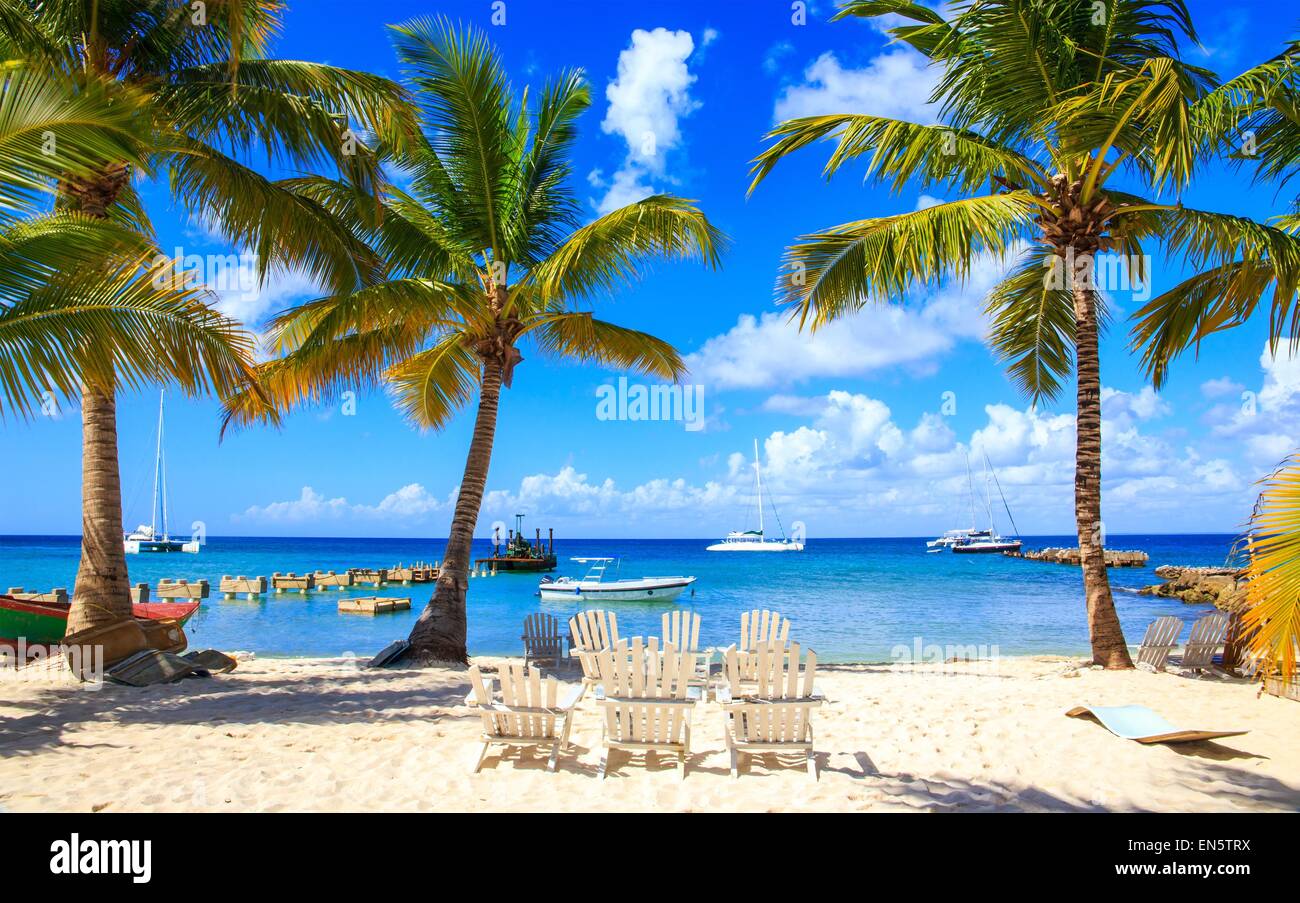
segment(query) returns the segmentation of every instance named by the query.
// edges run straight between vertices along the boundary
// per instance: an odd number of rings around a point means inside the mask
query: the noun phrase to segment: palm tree
[[[938,185],[957,194],[984,191],[921,210],[852,222],[804,237],[788,249],[778,292],[802,322],[815,328],[872,302],[901,302],[910,287],[966,277],[979,254],[1015,256],[1015,266],[987,298],[993,348],[1006,363],[1011,377],[1035,402],[1056,397],[1073,368],[1077,381],[1075,508],[1093,661],[1108,668],[1132,667],[1105,570],[1101,516],[1101,403],[1098,336],[1108,309],[1096,262],[1100,253],[1117,252],[1130,278],[1146,278],[1143,242],[1159,246],[1203,275],[1234,261],[1280,267],[1294,292],[1289,260],[1300,260],[1300,244],[1280,229],[1242,218],[1146,199],[1187,185],[1212,148],[1204,107],[1215,84],[1214,74],[1180,60],[1179,40],[1196,40],[1190,16],[1181,0],[976,0],[958,4],[947,19],[929,8],[903,0],[858,0],[845,4],[835,17],[902,17],[888,32],[929,59],[941,74],[934,95],[941,121],[934,125],[853,113],[795,119],[778,125],[767,137],[773,143],[755,160],[753,190],[780,159],[817,140],[828,139],[837,145],[824,169],[828,178],[848,162],[865,158],[868,177],[899,193],[908,185]],[[1111,185],[1122,174],[1141,195]]]
[[[230,241],[254,249],[263,275],[276,264],[297,263],[321,281],[343,290],[359,283],[358,250],[311,202],[238,161],[256,149],[274,162],[333,163],[357,191],[369,191],[381,180],[378,159],[349,128],[350,123],[400,147],[403,124],[410,121],[405,94],[396,85],[375,76],[309,63],[262,58],[284,14],[281,0],[211,0],[198,5],[181,0],[0,0],[0,49],[8,66],[64,88],[65,102],[76,104],[91,96],[132,114],[144,132],[144,154],[129,154],[109,149],[57,175],[58,211],[121,224],[149,239],[153,233],[132,179],[136,173],[167,178],[179,207],[215,222]],[[80,392],[83,429],[83,540],[69,631],[129,613],[115,425],[117,389],[122,385],[119,359],[90,373]],[[201,336],[170,335],[177,364],[204,365],[203,355],[186,343]],[[214,329],[210,336],[232,341],[229,323],[194,308],[190,315]],[[161,367],[189,387],[208,381],[201,373]],[[141,275],[115,259],[109,269],[132,284]],[[234,387],[225,377],[211,380],[218,391]]]
[[[280,409],[330,399],[345,387],[388,385],[405,417],[419,427],[439,429],[478,395],[474,428],[435,593],[410,634],[410,657],[417,661],[466,661],[465,601],[473,533],[483,498],[503,387],[510,388],[525,340],[545,355],[617,366],[672,380],[683,374],[683,362],[671,346],[655,337],[595,318],[575,303],[615,290],[654,259],[697,258],[716,267],[724,238],[690,202],[666,195],[651,196],[580,226],[569,161],[578,119],[591,100],[581,71],[564,72],[545,86],[535,102],[513,93],[497,54],[480,32],[420,18],[393,28],[397,50],[425,116],[423,134],[398,160],[411,176],[410,191],[390,189],[382,199],[383,215],[375,227],[362,216],[355,197],[327,179],[303,179],[297,190],[330,210],[386,264],[376,280],[357,291],[335,293],[284,312],[272,321],[273,344],[282,355],[262,366],[262,388]],[[229,419],[238,424],[274,414],[248,393],[228,402]]]

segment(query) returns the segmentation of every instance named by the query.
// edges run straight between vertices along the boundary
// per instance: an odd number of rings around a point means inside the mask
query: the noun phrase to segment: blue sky
[[[966,452],[993,460],[1022,533],[1072,531],[1073,391],[1034,412],[983,344],[982,294],[1000,271],[996,260],[981,264],[970,283],[913,293],[904,309],[871,309],[812,337],[787,324],[771,303],[780,252],[795,235],[859,218],[909,210],[938,199],[912,189],[893,196],[849,168],[829,184],[819,176],[826,152],[816,148],[780,165],[752,198],[746,199],[747,165],[773,121],[789,115],[856,110],[915,118],[934,115],[924,103],[933,75],[868,23],[826,23],[830,2],[810,3],[806,25],[795,24],[789,2],[657,2],[653,4],[506,0],[504,25],[491,24],[492,3],[298,1],[292,7],[276,54],[399,75],[384,25],[433,12],[487,28],[518,88],[565,67],[582,67],[593,85],[593,105],[582,121],[574,174],[589,217],[654,189],[693,198],[734,241],[719,273],[691,264],[658,265],[642,283],[598,305],[604,317],[663,336],[686,353],[704,400],[704,429],[686,429],[682,422],[609,420],[598,416],[598,391],[620,374],[527,356],[504,399],[480,534],[518,510],[568,536],[710,536],[752,524],[750,455],[755,437],[784,522],[803,521],[810,536],[928,535],[965,523]],[[251,429],[218,441],[217,404],[169,394],[168,443],[172,523],[204,522],[210,535],[445,536],[469,438],[469,413],[441,433],[420,433],[401,421],[381,392],[359,395],[353,412],[336,407],[295,414],[281,430]],[[1146,384],[1120,322],[1137,304],[1121,292],[1116,325],[1104,339],[1106,525],[1110,533],[1235,531],[1249,514],[1254,482],[1300,442],[1300,362],[1267,357],[1262,320],[1216,338],[1175,366],[1170,384],[1157,396]],[[0,427],[4,478],[0,533],[79,533],[80,427],[76,410]],[[1227,75],[1275,53],[1295,23],[1268,3],[1191,3],[1205,45],[1189,56]],[[122,396],[119,417],[126,520],[147,520],[157,392]],[[1281,211],[1287,199],[1227,171],[1213,171],[1184,195],[1185,204],[1263,218]],[[222,291],[222,307],[252,323],[315,292],[307,279],[285,272],[256,292]],[[199,224],[183,221],[160,189],[147,191],[164,246],[200,255],[230,251]],[[1179,272],[1155,260],[1155,292],[1174,284]],[[657,137],[650,153],[637,138],[648,131]]]

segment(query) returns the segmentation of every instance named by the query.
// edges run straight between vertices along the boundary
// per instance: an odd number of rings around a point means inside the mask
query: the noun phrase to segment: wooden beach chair
[[[727,683],[718,695],[727,717],[726,740],[731,759],[731,776],[738,777],[740,756],[767,753],[783,754],[803,753],[809,775],[817,781],[818,773],[813,745],[812,714],[825,701],[814,687],[817,657],[814,651],[808,649],[803,670],[800,675],[798,644],[791,644],[788,650],[777,647],[760,646],[753,655],[757,688],[753,693],[741,687],[746,670],[740,650],[730,646],[724,654]]]
[[[1176,645],[1183,626],[1183,621],[1178,617],[1167,616],[1158,618],[1149,625],[1138,653],[1138,664],[1147,663],[1157,671],[1164,671],[1167,661],[1172,650]]]
[[[741,614],[740,642],[736,649],[743,680],[751,682],[756,678],[757,660],[754,653],[761,648],[772,649],[776,648],[785,649],[789,642],[790,622],[778,613],[765,610],[752,610]]]
[[[576,651],[582,668],[584,685],[593,686],[599,683],[599,670],[593,654],[613,645],[619,641],[616,615],[612,612],[595,609],[582,611],[569,619],[571,650]]]
[[[600,675],[597,703],[604,709],[603,740],[604,749],[599,772],[602,781],[606,776],[610,751],[616,749],[638,752],[666,752],[676,754],[680,764],[680,778],[684,779],[690,750],[691,716],[698,694],[692,693],[689,683],[695,672],[696,654],[667,646],[660,654],[657,639],[652,637],[646,647],[638,636],[631,641],[621,640],[613,647],[593,653]]]
[[[711,674],[711,662],[715,650],[711,648],[700,650],[699,639],[701,616],[694,612],[676,611],[662,613],[662,638],[665,648],[672,646],[679,650],[698,653],[694,678],[691,683],[702,688],[707,687]]]
[[[524,619],[522,639],[524,647],[524,662],[525,666],[534,661],[550,661],[558,669],[567,657],[571,641],[560,633],[560,621],[551,614],[535,613],[529,615]]]
[[[1220,647],[1225,641],[1228,629],[1229,615],[1224,612],[1215,612],[1200,618],[1193,625],[1180,662],[1181,666],[1199,672],[1213,667],[1213,660]]]
[[[559,752],[567,746],[573,710],[582,694],[584,687],[565,687],[561,697],[561,686],[554,676],[543,678],[539,671],[516,664],[507,664],[499,672],[500,700],[494,698],[491,678],[483,676],[476,665],[468,669],[472,688],[465,704],[479,708],[483,723],[482,738],[484,745],[473,771],[478,774],[492,744],[514,747],[550,747],[548,770],[556,771]]]

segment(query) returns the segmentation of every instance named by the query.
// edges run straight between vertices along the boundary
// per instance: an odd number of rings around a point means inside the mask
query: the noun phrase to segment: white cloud
[[[352,504],[344,497],[328,498],[310,486],[303,486],[299,498],[251,506],[233,518],[236,522],[268,524],[294,524],[357,519],[364,519],[387,523],[406,523],[419,522],[431,513],[450,508],[455,496],[454,491],[448,501],[441,502],[435,498],[419,483],[411,483],[387,495],[375,505]]]
[[[1260,475],[1273,467],[1282,457],[1300,447],[1300,355],[1293,356],[1284,343],[1274,355],[1265,344],[1259,359],[1263,380],[1258,390],[1241,391],[1239,403],[1224,402],[1215,405],[1206,413],[1204,420],[1214,436],[1234,441],[1243,447],[1248,464]]]
[[[709,390],[756,389],[821,377],[858,376],[901,365],[924,366],[962,341],[981,340],[989,330],[982,303],[989,290],[999,281],[1008,266],[1001,260],[987,256],[976,259],[966,283],[952,283],[928,293],[914,292],[920,303],[904,305],[869,305],[816,331],[800,330],[798,320],[781,313],[743,314],[729,331],[709,339],[686,359],[693,379],[708,386]]]
[[[938,107],[928,101],[938,81],[938,73],[921,54],[908,48],[897,48],[875,57],[862,69],[844,68],[833,52],[826,51],[805,69],[803,82],[786,88],[776,102],[773,120],[778,121],[799,117],[841,113],[864,113],[925,123],[937,122]]]
[[[1246,387],[1226,376],[1221,378],[1208,380],[1200,385],[1201,393],[1206,398],[1216,398],[1239,394]]]
[[[278,270],[270,272],[262,284],[258,284],[256,270],[249,256],[240,260],[237,271],[230,272],[222,271],[209,274],[207,286],[216,296],[215,308],[252,329],[258,328],[267,316],[285,309],[296,303],[318,297],[323,293],[321,286],[310,276],[298,270]]]
[[[666,160],[668,152],[680,146],[682,138],[679,122],[700,106],[689,94],[696,77],[688,70],[687,61],[696,47],[691,34],[685,30],[671,31],[661,27],[650,31],[639,29],[633,30],[630,46],[619,53],[617,77],[605,89],[609,106],[601,125],[603,132],[620,136],[627,145],[627,155],[622,165],[609,180],[609,192],[595,203],[601,214],[654,193],[654,180],[667,179]],[[704,45],[712,40],[706,31]]]

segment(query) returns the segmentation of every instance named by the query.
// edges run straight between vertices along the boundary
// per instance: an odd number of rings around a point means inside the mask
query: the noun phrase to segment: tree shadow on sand
[[[238,671],[209,678],[195,678],[144,689],[108,684],[96,690],[74,687],[51,688],[29,698],[5,703],[6,708],[25,712],[0,719],[0,757],[28,754],[64,743],[70,725],[107,721],[125,725],[156,724],[222,729],[242,725],[302,723],[347,725],[382,721],[403,723],[479,717],[475,712],[452,711],[463,704],[470,685],[458,674],[455,683],[423,687],[410,685],[411,670],[375,669],[327,675],[307,675],[242,681]]]

